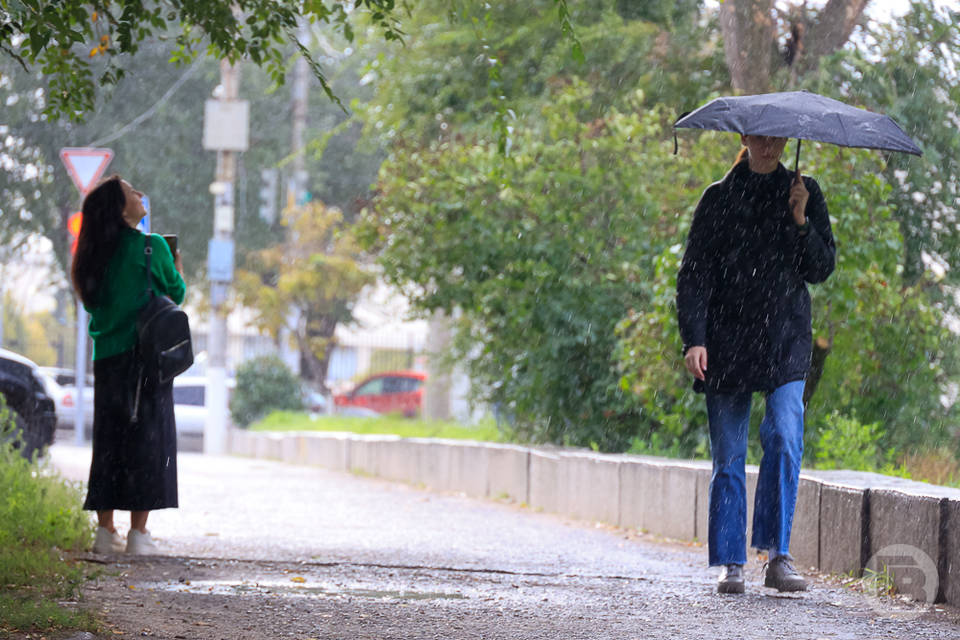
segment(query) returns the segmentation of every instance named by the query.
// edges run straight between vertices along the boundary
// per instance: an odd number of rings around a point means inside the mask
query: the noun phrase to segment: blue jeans
[[[805,381],[796,381],[782,385],[766,396],[765,416],[760,426],[760,437],[763,450],[756,492],[751,546],[758,549],[788,553],[797,492],[803,447],[804,410],[802,400]],[[731,394],[706,393],[713,467],[709,499],[709,565],[746,564],[746,499],[745,463],[752,394],[747,392]]]

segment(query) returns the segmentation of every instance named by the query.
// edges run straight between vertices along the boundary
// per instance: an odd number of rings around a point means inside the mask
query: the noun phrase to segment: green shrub
[[[879,444],[883,433],[879,422],[864,424],[860,423],[856,416],[846,416],[837,411],[833,411],[825,417],[817,433],[814,454],[816,468],[824,469],[874,470],[883,465],[885,458]]]
[[[235,424],[245,428],[254,422],[263,418],[274,410],[298,411],[303,409],[303,403],[300,382],[296,375],[277,356],[263,356],[246,361],[238,368],[236,386],[230,406],[231,415]]]
[[[9,410],[0,395],[0,526],[0,633],[12,629],[90,628],[93,623],[89,615],[58,608],[56,601],[76,597],[78,587],[84,578],[84,571],[79,565],[63,558],[60,552],[84,549],[92,540],[93,524],[83,509],[79,489],[40,467],[36,461],[25,460],[7,437],[12,433],[13,423]]]

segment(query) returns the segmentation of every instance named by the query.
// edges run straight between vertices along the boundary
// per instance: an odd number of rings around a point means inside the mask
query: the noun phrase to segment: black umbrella
[[[833,99],[805,91],[716,98],[696,110],[683,115],[673,124],[674,128],[692,128],[735,132],[746,135],[758,135],[798,139],[796,162],[799,171],[800,140],[807,140],[825,142],[844,146],[904,152],[920,156],[922,152],[909,136],[888,116],[853,107]]]

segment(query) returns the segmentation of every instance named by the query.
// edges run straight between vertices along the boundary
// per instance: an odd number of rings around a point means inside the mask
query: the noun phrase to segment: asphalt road
[[[809,593],[785,595],[763,588],[759,561],[748,565],[748,592],[743,596],[715,594],[716,569],[706,568],[706,549],[658,540],[638,533],[564,519],[516,505],[434,493],[418,488],[342,473],[257,460],[184,454],[179,457],[181,509],[153,513],[148,524],[164,555],[153,558],[108,557],[102,576],[86,590],[85,599],[106,618],[111,634],[165,638],[380,638],[679,638],[789,638],[793,639],[960,638],[960,617],[954,608],[918,606],[890,599],[875,599],[818,577]],[[84,480],[89,464],[90,449],[56,445],[50,454],[54,466],[68,479]],[[126,515],[117,518],[125,533]]]

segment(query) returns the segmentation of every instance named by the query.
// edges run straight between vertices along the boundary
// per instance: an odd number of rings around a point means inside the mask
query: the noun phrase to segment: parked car
[[[77,402],[77,390],[75,382],[75,370],[52,367],[40,367],[40,371],[46,381],[46,387],[55,403],[58,429],[73,429],[75,425],[75,410]],[[84,423],[87,430],[92,429],[94,408],[93,402],[94,398],[93,379],[92,374],[87,374],[87,382],[82,388],[84,407]]]
[[[36,453],[42,453],[43,449],[53,443],[56,420],[55,404],[47,389],[39,368],[34,362],[20,355],[4,349],[0,349],[0,391],[13,419],[15,434],[3,436],[16,439],[16,444],[24,457],[29,459]]]
[[[339,413],[350,413],[359,408],[369,410],[379,414],[399,412],[408,417],[412,417],[421,414],[424,390],[423,386],[427,377],[424,372],[408,370],[377,374],[364,380],[348,393],[334,396],[334,404]]]
[[[178,435],[187,434],[197,436],[202,436],[207,419],[208,413],[206,405],[206,394],[207,378],[202,376],[179,376],[174,379],[173,388],[175,417]],[[228,377],[227,382],[228,407],[230,398],[235,387],[235,380]]]

